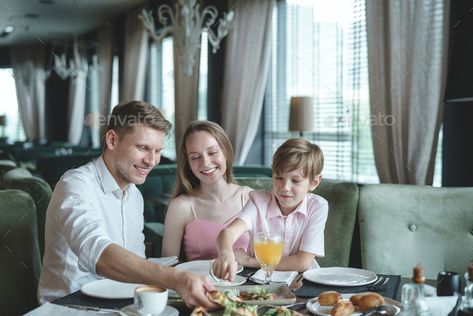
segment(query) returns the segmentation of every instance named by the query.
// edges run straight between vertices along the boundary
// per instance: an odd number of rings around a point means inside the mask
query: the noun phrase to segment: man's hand
[[[176,280],[176,284],[175,289],[181,296],[185,302],[188,307],[193,308],[199,306],[201,306],[211,310],[217,308],[218,306],[210,301],[207,296],[207,292],[215,290],[214,286],[210,282],[206,277],[201,275],[197,275],[193,273],[183,271],[179,276],[178,280]]]

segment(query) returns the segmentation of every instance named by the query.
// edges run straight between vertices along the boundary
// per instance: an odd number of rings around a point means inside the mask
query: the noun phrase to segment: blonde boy
[[[259,267],[259,263],[255,259],[251,242],[248,253],[240,249],[233,251],[232,244],[244,233],[249,230],[252,240],[256,232],[268,230],[281,233],[284,237],[284,245],[283,256],[276,270],[287,270],[304,271],[311,267],[318,266],[314,257],[324,257],[324,230],[328,212],[328,204],[325,199],[310,192],[320,184],[323,165],[323,153],[319,147],[302,138],[294,138],[286,141],[277,149],[273,157],[272,169],[273,173],[273,188],[271,192],[261,191],[250,192],[250,198],[239,217],[230,225],[220,233],[217,240],[218,244],[219,256],[213,265],[214,274],[222,279],[232,280],[235,274],[237,262],[248,267]]]

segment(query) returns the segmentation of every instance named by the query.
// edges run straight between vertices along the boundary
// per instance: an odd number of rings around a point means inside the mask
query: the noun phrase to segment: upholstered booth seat
[[[0,160],[0,189],[3,188],[3,175],[10,170],[16,168],[17,166],[15,162],[10,160]]]
[[[354,183],[324,180],[313,193],[317,194],[325,198],[329,204],[329,212],[325,229],[325,257],[316,259],[322,267],[338,266],[345,267],[349,265],[351,247],[356,217],[358,197],[358,186]],[[257,190],[271,190],[272,182],[272,178],[249,178],[245,179],[238,179],[239,183],[250,187]]]
[[[377,272],[389,274],[400,274],[404,276],[411,276],[413,267],[419,262],[424,265],[427,278],[435,278],[439,271],[447,270],[464,273],[469,261],[473,259],[473,188],[437,188],[424,186],[376,184],[360,186],[359,211],[359,220],[361,240],[362,262],[364,268]]]
[[[40,253],[42,258],[44,254],[45,223],[46,213],[48,205],[52,195],[51,187],[43,179],[32,176],[30,172],[23,168],[16,168],[9,171],[3,176],[4,188],[9,189],[17,189],[22,190],[29,194],[34,199],[37,214],[38,238]]]
[[[37,220],[34,201],[27,193],[19,190],[0,190],[0,291],[0,313],[3,315],[20,315],[38,306],[36,293],[41,267],[37,236]]]

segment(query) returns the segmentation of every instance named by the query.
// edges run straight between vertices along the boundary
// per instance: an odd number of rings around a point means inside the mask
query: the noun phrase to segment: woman
[[[182,244],[186,260],[213,259],[217,257],[216,239],[222,229],[229,225],[238,215],[248,199],[251,188],[235,184],[232,177],[233,148],[226,134],[218,124],[208,121],[195,121],[190,124],[184,134],[178,153],[176,186],[166,214],[162,256],[180,256]],[[234,250],[241,249],[246,252],[250,235],[244,234],[233,245]]]

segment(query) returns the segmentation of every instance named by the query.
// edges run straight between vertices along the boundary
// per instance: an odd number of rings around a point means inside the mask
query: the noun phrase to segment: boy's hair
[[[172,126],[172,125],[164,116],[158,108],[151,104],[141,101],[129,101],[115,106],[110,116],[107,128],[107,130],[114,130],[120,137],[127,133],[131,133],[136,125],[143,125],[163,132],[167,135]]]
[[[209,121],[192,121],[185,131],[181,141],[177,156],[177,175],[175,187],[172,197],[178,196],[181,194],[192,194],[195,189],[201,184],[197,177],[193,174],[188,161],[188,153],[186,147],[186,142],[189,136],[196,132],[205,131],[214,137],[223,153],[226,161],[226,170],[224,177],[227,183],[233,183],[232,167],[234,156],[233,147],[224,130],[216,123]]]
[[[289,172],[295,170],[301,170],[303,176],[312,180],[322,173],[324,161],[323,153],[319,146],[316,145],[303,138],[292,138],[285,141],[276,151],[273,156],[272,167],[273,175],[281,175],[285,172]]]

